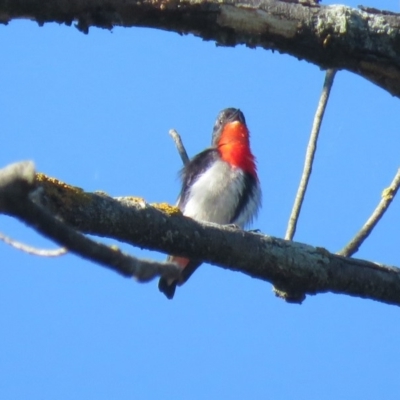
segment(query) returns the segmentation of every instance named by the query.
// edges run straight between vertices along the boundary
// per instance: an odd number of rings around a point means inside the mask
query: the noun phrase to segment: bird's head
[[[231,108],[226,108],[219,113],[215,122],[213,131],[212,140],[212,147],[218,147],[222,143],[224,143],[236,140],[242,140],[249,141],[249,132],[247,128],[245,118],[243,114],[239,109]]]
[[[249,133],[243,113],[239,109],[231,108],[227,108],[220,112],[214,125],[212,140],[212,147],[217,148],[222,160],[227,162],[233,166],[240,168],[256,177],[256,171],[255,160],[250,148]]]

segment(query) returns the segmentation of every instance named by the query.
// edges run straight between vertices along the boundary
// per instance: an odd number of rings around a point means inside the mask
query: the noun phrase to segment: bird
[[[219,113],[213,128],[211,146],[193,157],[184,167],[181,172],[182,187],[177,202],[177,206],[185,216],[200,221],[211,222],[224,225],[229,224],[235,225],[242,229],[256,217],[261,206],[262,193],[257,173],[256,160],[250,148],[250,135],[246,123],[244,115],[240,109],[234,108],[226,108]],[[174,280],[166,277],[160,277],[158,288],[169,300],[174,297],[176,286],[185,283],[202,262],[198,260],[190,260],[184,257],[169,256],[167,260],[178,265],[181,270],[179,278]]]

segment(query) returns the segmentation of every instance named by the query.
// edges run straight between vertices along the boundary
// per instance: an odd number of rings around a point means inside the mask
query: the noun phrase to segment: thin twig
[[[169,135],[171,136],[175,143],[177,149],[184,165],[185,167],[189,162],[189,158],[185,148],[182,142],[181,138],[179,134],[176,130],[172,129],[169,131]]]
[[[26,253],[38,256],[47,257],[57,257],[63,255],[67,253],[67,248],[49,249],[39,249],[25,244],[15,240],[1,233],[0,234],[0,240],[13,247]]]
[[[315,115],[306,154],[305,162],[303,172],[291,214],[289,220],[287,231],[285,237],[286,240],[292,240],[296,230],[297,223],[301,209],[310,176],[311,175],[313,162],[317,145],[318,136],[331,89],[334,79],[336,73],[336,69],[328,69],[326,72],[323,88]]]
[[[396,194],[400,186],[400,168],[396,174],[391,184],[388,188],[384,189],[382,193],[380,202],[370,217],[363,226],[360,230],[354,237],[341,251],[337,252],[337,254],[346,257],[350,257],[357,252],[362,244],[369,235],[379,221],[390,205]]]

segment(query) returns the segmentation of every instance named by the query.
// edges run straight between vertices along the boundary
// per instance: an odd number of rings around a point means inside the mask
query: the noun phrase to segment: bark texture
[[[183,216],[177,208],[166,204],[150,205],[140,198],[114,199],[103,193],[88,193],[42,174],[34,174],[33,163],[18,163],[0,171],[0,212],[17,217],[48,237],[77,254],[110,268],[126,276],[137,276],[132,262],[119,261],[102,247],[103,259],[97,247],[91,249],[82,245],[81,232],[112,238],[141,247],[176,255],[196,258],[235,271],[239,271],[255,278],[270,282],[275,286],[277,294],[289,302],[301,302],[307,294],[331,292],[371,299],[400,306],[400,269],[371,262],[338,256],[330,253],[325,249],[288,241],[257,233],[247,232],[229,226],[201,223]],[[149,273],[151,267],[144,264],[139,267],[139,279],[146,280],[157,275],[172,275],[176,272],[173,265],[157,266]]]
[[[115,271],[126,277],[134,277],[138,280],[144,282],[161,275],[174,278],[179,277],[179,270],[175,264],[165,262],[161,263],[145,260],[141,260],[123,253],[116,246],[108,246],[91,240],[65,222],[61,221],[57,215],[53,215],[47,208],[42,206],[39,200],[42,196],[42,187],[36,181],[34,166],[32,162],[20,162],[0,170],[0,212],[16,217],[34,228],[40,233],[60,244],[75,254],[98,263]],[[59,187],[60,194],[68,187],[75,193],[80,193],[77,188],[73,188],[56,180],[48,180]]]
[[[207,40],[212,40],[222,46],[234,46],[238,44],[275,50],[309,61],[323,68],[344,69],[355,73],[371,81],[395,96],[400,97],[400,15],[365,7],[354,9],[340,5],[323,6],[312,0],[286,1],[264,0],[7,0],[0,0],[0,22],[7,23],[13,19],[22,18],[34,20],[41,25],[47,22],[56,22],[70,25],[75,21],[78,28],[86,34],[91,26],[111,29],[115,26],[132,27],[130,26],[149,27],[171,31],[181,34],[192,34]]]

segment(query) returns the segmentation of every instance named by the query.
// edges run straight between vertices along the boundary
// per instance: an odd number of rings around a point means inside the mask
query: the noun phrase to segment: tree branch
[[[13,247],[26,253],[38,256],[45,257],[57,257],[66,254],[67,250],[65,248],[51,249],[39,249],[25,244],[15,240],[1,233],[0,234],[0,240],[9,245]]]
[[[5,23],[17,18],[33,19],[42,25],[46,22],[56,22],[70,25],[76,20],[78,29],[87,33],[90,26],[94,26],[111,29],[115,26],[132,27],[130,26],[149,27],[171,31],[181,34],[193,34],[207,40],[212,40],[222,46],[234,46],[238,44],[275,50],[309,61],[325,69],[343,69],[356,73],[383,88],[393,95],[400,98],[400,52],[398,44],[400,40],[400,15],[393,13],[380,11],[372,8],[354,9],[341,5],[321,6],[312,1],[242,0],[73,0],[0,0],[0,22]]]
[[[294,296],[286,301],[299,301],[304,295],[331,292],[372,299],[391,304],[400,305],[400,269],[356,259],[342,257],[330,253],[325,249],[235,229],[234,227],[200,222],[184,217],[177,208],[164,204],[150,206],[142,199],[128,197],[119,201],[103,194],[86,192],[82,190],[41,174],[36,174],[34,200],[24,206],[18,201],[23,194],[27,195],[32,189],[32,177],[23,178],[26,172],[22,164],[13,165],[13,181],[7,178],[7,174],[0,170],[0,212],[17,216],[38,230],[76,253],[86,257],[78,247],[72,248],[70,243],[65,243],[56,236],[56,232],[46,231],[40,223],[42,209],[46,209],[46,223],[52,225],[55,219],[50,213],[65,221],[73,228],[85,233],[109,237],[138,246],[180,256],[196,258],[235,271],[240,271],[252,277],[270,282],[276,287]],[[132,274],[130,263],[120,271],[125,275]],[[73,236],[80,235],[76,242],[88,240],[82,234],[67,232]],[[17,190],[4,190],[7,179],[8,186]]]
[[[322,92],[319,101],[314,119],[306,154],[305,162],[303,172],[291,214],[289,220],[287,231],[285,237],[286,240],[292,240],[296,231],[297,223],[308,184],[312,169],[313,161],[317,146],[317,142],[323,117],[329,97],[330,92],[336,72],[336,70],[327,70]]]
[[[390,186],[383,191],[381,200],[376,208],[370,217],[363,226],[360,230],[348,244],[340,251],[337,254],[342,256],[349,257],[356,253],[361,245],[370,234],[390,205],[396,194],[400,186],[400,168],[396,174]]]
[[[169,134],[172,138],[173,139],[178,152],[180,156],[184,166],[186,166],[189,162],[190,161],[188,155],[184,146],[181,138],[179,134],[176,130],[172,129],[169,132]]]
[[[135,258],[121,252],[118,248],[98,243],[86,237],[50,214],[42,207],[31,200],[29,195],[33,194],[32,198],[38,198],[38,193],[34,192],[35,170],[32,162],[23,162],[8,166],[0,171],[0,212],[19,218],[45,236],[64,246],[73,253],[112,269],[126,277],[135,277],[140,281],[144,282],[161,275],[175,277],[179,276],[179,270],[175,264],[169,263],[159,263]]]

